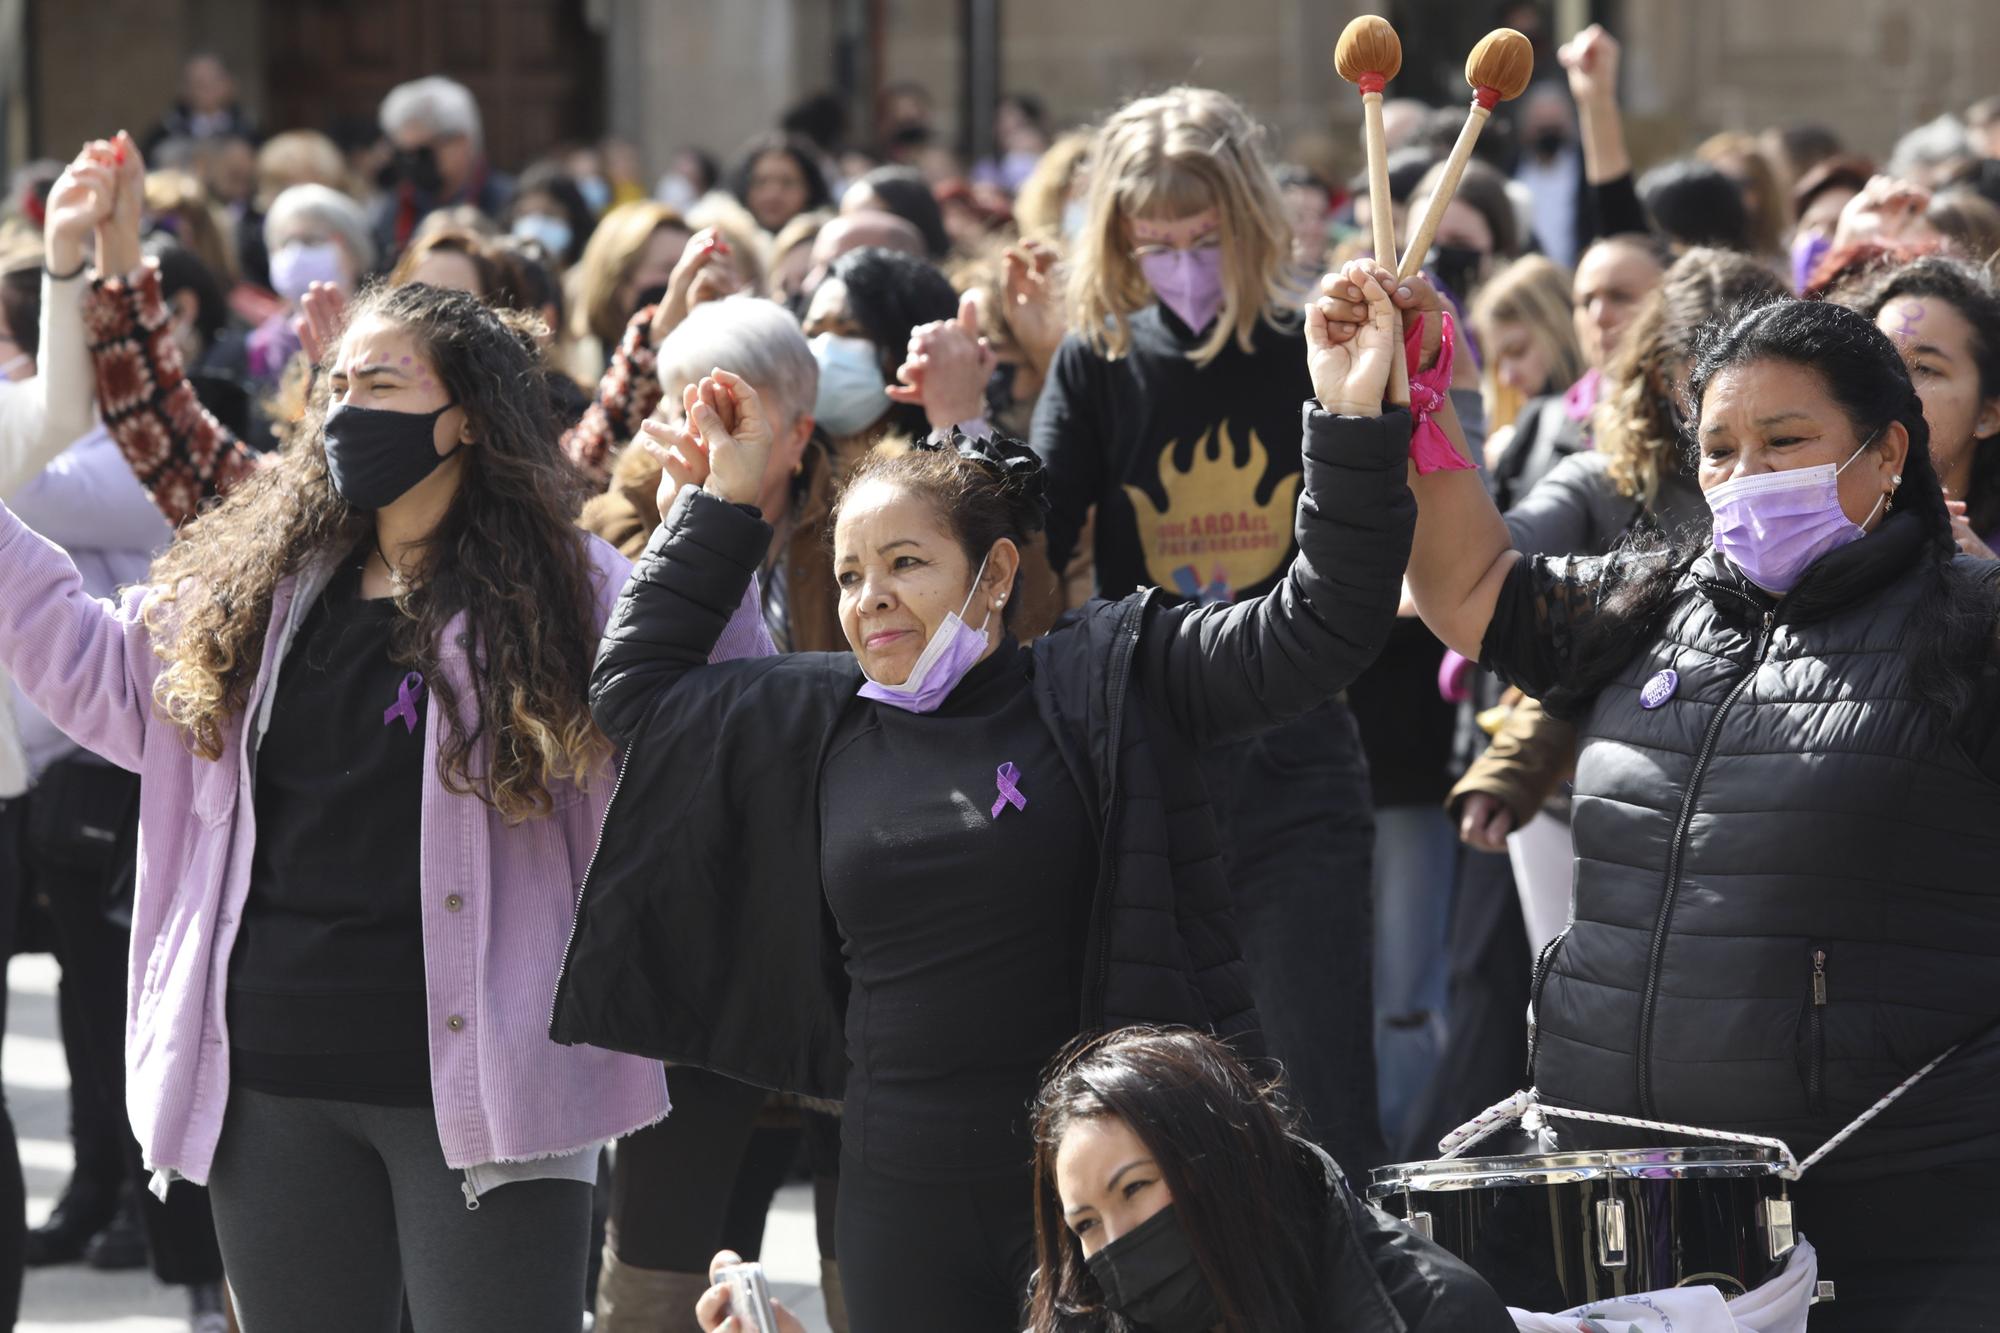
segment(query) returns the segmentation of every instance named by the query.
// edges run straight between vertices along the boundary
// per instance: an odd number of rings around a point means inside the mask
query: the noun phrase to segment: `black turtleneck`
[[[1043,1064],[1077,1030],[1083,938],[1098,871],[1098,835],[1092,818],[1034,701],[1032,654],[1009,640],[969,672],[938,710],[925,716],[866,699],[847,709],[830,741],[820,783],[823,889],[839,927],[849,986],[845,1037],[850,1065],[843,1124],[844,1147],[873,1168],[918,1180],[965,1179],[1023,1169],[1029,1161],[1028,1108]],[[999,768],[1011,763],[1025,808],[1000,805]]]

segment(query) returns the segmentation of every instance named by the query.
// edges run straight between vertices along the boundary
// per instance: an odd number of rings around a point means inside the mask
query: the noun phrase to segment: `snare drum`
[[[1460,1257],[1489,1281],[1508,1305],[1539,1311],[1560,1311],[1613,1296],[1705,1284],[1737,1296],[1770,1276],[1795,1243],[1778,1153],[1760,1148],[1731,1146],[1585,1151],[1428,1161],[1382,1167],[1372,1173],[1369,1198]]]

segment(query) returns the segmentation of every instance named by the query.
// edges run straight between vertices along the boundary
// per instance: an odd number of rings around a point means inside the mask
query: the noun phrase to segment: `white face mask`
[[[814,411],[815,420],[831,435],[838,437],[856,434],[877,422],[891,405],[875,346],[866,339],[823,333],[810,340],[810,346],[820,372]]]

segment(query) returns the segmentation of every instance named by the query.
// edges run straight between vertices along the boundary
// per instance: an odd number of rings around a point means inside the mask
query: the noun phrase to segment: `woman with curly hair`
[[[1016,639],[1022,547],[1044,519],[1042,464],[1024,445],[955,434],[898,454],[876,450],[849,479],[831,520],[840,625],[850,651],[713,663],[714,649],[773,541],[758,512],[774,430],[757,395],[732,374],[704,378],[663,457],[662,524],[637,564],[593,676],[593,713],[628,756],[582,899],[553,1034],[716,1071],[760,1086],[844,1102],[837,1239],[848,1318],[865,1333],[1018,1331],[1033,1263],[1028,1106],[1045,1062],[1077,1033],[1141,1022],[1182,1023],[1255,1044],[1258,1025],[1234,942],[1230,893],[1198,755],[1212,744],[1247,739],[1324,704],[1378,652],[1394,615],[1410,512],[1385,497],[1405,491],[1410,418],[1382,408],[1395,322],[1388,295],[1376,287],[1372,339],[1338,353],[1312,348],[1303,494],[1294,514],[1301,549],[1272,593],[1227,606],[1166,603],[1151,592],[1094,605],[1029,646]],[[1327,546],[1334,513],[1374,537]]]
[[[424,1330],[544,1330],[574,1323],[583,1284],[597,1146],[666,1113],[666,1089],[657,1063],[547,1041],[547,1009],[581,876],[610,790],[610,746],[589,715],[585,691],[597,638],[627,562],[572,526],[584,483],[559,453],[530,332],[467,295],[418,284],[367,295],[325,360],[312,405],[282,454],[193,522],[117,606],[88,599],[68,558],[0,510],[0,657],[32,700],[80,743],[141,775],[140,836],[127,1043],[129,1110],[149,1169],[209,1184],[222,1249],[246,1330],[395,1330],[403,1296]]]

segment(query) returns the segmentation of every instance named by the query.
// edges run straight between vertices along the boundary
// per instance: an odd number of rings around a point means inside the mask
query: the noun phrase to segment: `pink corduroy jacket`
[[[87,596],[67,556],[0,506],[0,661],[39,708],[79,744],[141,775],[139,860],[127,999],[127,1107],[148,1168],[206,1182],[229,1098],[229,1048],[224,1017],[228,962],[248,892],[256,828],[252,766],[286,648],[332,571],[321,570],[284,580],[276,590],[260,669],[219,761],[201,760],[151,703],[158,660],[140,614],[148,590],[131,588],[116,606]],[[433,1097],[444,1158],[453,1169],[566,1154],[655,1122],[669,1110],[663,1068],[656,1062],[586,1047],[557,1046],[547,1035],[553,994],[582,880],[612,789],[609,763],[583,787],[557,785],[553,815],[512,825],[474,796],[448,793],[437,775],[437,747],[445,728],[434,694],[426,690],[426,756],[421,818],[421,889]],[[603,623],[630,567],[603,542],[589,538]],[[468,640],[462,615],[448,630],[439,659],[469,711]],[[476,772],[489,756],[484,745],[473,757]]]

